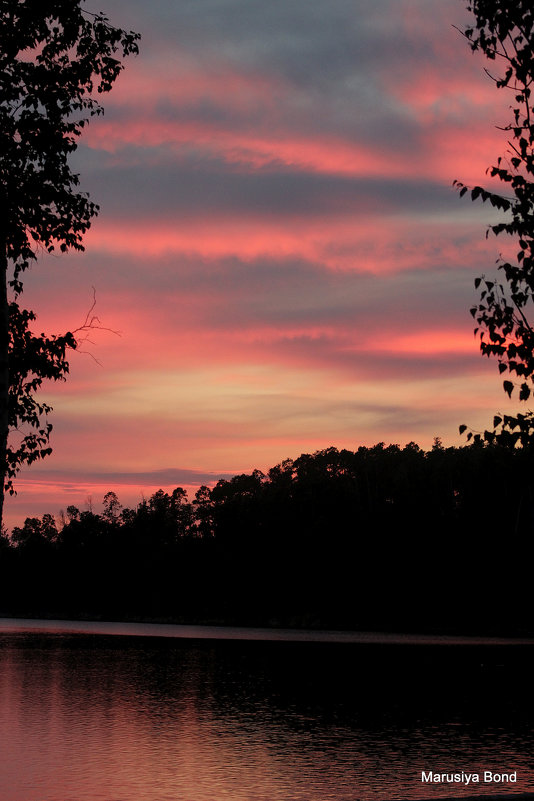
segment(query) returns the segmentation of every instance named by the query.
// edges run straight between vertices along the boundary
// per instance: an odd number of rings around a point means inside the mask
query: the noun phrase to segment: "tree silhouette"
[[[504,276],[505,282],[478,277],[474,285],[480,292],[479,302],[470,310],[477,324],[474,332],[480,334],[480,348],[483,355],[497,358],[500,374],[507,373],[519,380],[504,379],[503,388],[510,398],[517,388],[519,401],[527,401],[532,392],[534,384],[534,332],[532,314],[534,295],[534,106],[532,100],[532,86],[534,79],[534,14],[530,0],[473,0],[467,4],[475,19],[475,24],[463,32],[473,51],[479,50],[499,68],[496,77],[487,69],[497,88],[509,91],[513,100],[511,121],[502,128],[508,137],[508,149],[487,172],[504,183],[509,194],[503,195],[478,186],[471,189],[459,182],[455,182],[462,196],[470,190],[472,200],[483,200],[507,214],[503,221],[490,226],[488,231],[496,235],[507,234],[515,239],[518,247],[515,262],[500,259],[499,268]],[[498,439],[500,443],[529,445],[534,442],[534,415],[530,411],[523,414],[494,416],[493,431],[486,431],[482,438],[490,442]],[[460,426],[460,432],[464,432],[467,426]]]
[[[72,617],[134,618],[253,625],[273,625],[381,630],[533,634],[530,572],[534,548],[531,540],[533,491],[528,450],[476,443],[460,448],[444,448],[439,442],[427,453],[411,442],[403,448],[382,443],[353,451],[332,448],[286,460],[265,473],[258,470],[218,482],[214,488],[202,487],[191,502],[180,486],[171,493],[159,490],[134,509],[122,509],[114,491],[105,494],[102,515],[68,506],[57,527],[51,515],[27,519],[8,540],[0,538],[0,609],[1,613]]]
[[[111,491],[108,491],[103,498],[103,512],[102,517],[110,524],[116,523],[119,518],[122,507],[115,492]]]
[[[110,91],[123,66],[120,58],[138,52],[138,34],[113,27],[102,13],[92,14],[81,8],[82,0],[3,0],[0,12],[0,419],[0,522],[5,487],[11,490],[13,476],[22,464],[48,453],[49,423],[37,424],[34,439],[26,440],[26,446],[8,452],[8,433],[21,418],[19,414],[26,402],[31,406],[30,425],[49,408],[36,402],[33,395],[44,378],[64,378],[67,371],[64,346],[75,346],[72,336],[41,338],[41,358],[35,358],[39,338],[27,338],[27,323],[33,318],[17,306],[17,297],[22,291],[22,274],[40,251],[83,250],[82,238],[98,209],[86,193],[78,192],[79,176],[70,169],[67,158],[77,148],[77,139],[92,116],[104,112],[95,95]],[[24,384],[24,401],[20,393],[22,387],[10,378],[10,360],[14,376],[33,374]],[[23,342],[30,342],[33,350],[23,354],[24,368],[18,367],[13,355],[21,353]],[[8,285],[15,296],[11,303],[8,297]]]

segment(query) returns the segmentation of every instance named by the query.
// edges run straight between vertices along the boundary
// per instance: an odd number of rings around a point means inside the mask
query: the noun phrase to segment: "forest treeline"
[[[264,474],[258,470],[200,488],[192,501],[181,487],[169,493],[160,490],[133,509],[123,508],[114,492],[106,493],[102,515],[70,506],[56,518],[50,514],[30,519],[0,540],[0,612],[11,615],[153,620],[365,629],[516,634],[534,634],[532,593],[534,508],[534,457],[529,451],[479,444],[458,448],[443,448],[438,439],[431,451],[424,451],[415,444],[361,447],[355,452],[331,448],[284,461]]]

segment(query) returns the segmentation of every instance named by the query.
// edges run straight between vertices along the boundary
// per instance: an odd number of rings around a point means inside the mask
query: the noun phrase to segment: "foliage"
[[[0,113],[1,117],[0,150],[2,154],[0,181],[5,213],[5,246],[14,271],[11,283],[16,292],[21,291],[20,274],[36,256],[39,245],[50,252],[57,247],[64,252],[71,248],[83,251],[82,238],[98,208],[85,193],[78,192],[79,176],[71,171],[67,158],[77,147],[76,141],[91,116],[104,113],[93,92],[108,93],[123,67],[117,53],[125,56],[137,52],[139,35],[113,27],[103,14],[90,14],[82,9],[80,0],[3,0],[0,16]]]
[[[29,324],[36,319],[33,312],[20,308],[16,302],[10,302],[9,307],[9,354],[10,376],[9,401],[9,428],[19,436],[15,445],[13,434],[7,448],[7,466],[5,488],[13,495],[13,479],[22,464],[29,464],[48,455],[51,451],[49,444],[49,437],[52,426],[48,421],[43,422],[41,418],[51,411],[50,405],[38,401],[35,395],[45,379],[56,380],[64,380],[69,368],[66,358],[66,348],[76,348],[76,341],[72,332],[62,336],[35,336],[29,329]]]
[[[111,491],[108,491],[103,498],[103,514],[102,516],[108,523],[113,524],[119,519],[120,511],[122,507],[115,492]]]
[[[57,540],[58,534],[54,518],[51,514],[44,514],[42,519],[36,518],[27,518],[23,527],[15,527],[12,532],[11,539],[14,545],[20,548],[31,548],[40,551],[49,544]]]
[[[478,277],[474,285],[480,292],[479,302],[470,310],[477,324],[474,334],[480,334],[480,348],[483,355],[497,358],[499,373],[509,373],[514,380],[504,379],[503,388],[509,397],[517,392],[520,401],[528,400],[534,387],[534,330],[531,316],[534,297],[534,109],[532,101],[532,85],[534,78],[534,14],[530,0],[472,0],[467,4],[475,19],[475,24],[463,31],[474,52],[478,50],[501,67],[497,78],[490,74],[497,88],[510,92],[513,99],[511,108],[512,119],[501,129],[507,133],[509,150],[488,171],[489,175],[505,184],[508,194],[503,195],[476,185],[472,190],[455,180],[461,196],[470,191],[471,199],[489,203],[506,214],[503,220],[489,227],[488,233],[509,235],[517,242],[516,261],[499,260],[499,268],[504,276],[504,282]],[[511,415],[497,415],[494,420],[494,431],[486,431],[482,437],[487,441],[497,441],[510,445],[531,445],[534,439],[534,416],[530,411],[523,414]]]
[[[20,467],[48,454],[50,423],[38,419],[51,408],[36,401],[35,394],[44,379],[64,379],[68,371],[64,349],[77,346],[73,335],[38,337],[29,334],[28,323],[35,319],[33,312],[21,310],[15,301],[23,289],[22,274],[41,251],[83,250],[82,238],[98,209],[86,193],[78,192],[79,176],[71,170],[68,160],[77,147],[77,139],[92,116],[104,113],[96,96],[109,91],[123,68],[121,58],[137,53],[139,35],[111,26],[106,16],[85,11],[80,0],[3,0],[0,10],[0,429],[0,521],[4,489],[12,490],[12,479]],[[34,430],[15,447],[8,447],[8,433],[21,424],[28,424]],[[7,290],[9,284],[16,298],[10,303]]]

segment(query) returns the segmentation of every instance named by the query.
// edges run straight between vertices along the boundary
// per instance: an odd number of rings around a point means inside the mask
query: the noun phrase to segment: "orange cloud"
[[[449,353],[463,353],[472,354],[476,352],[478,344],[473,335],[466,327],[459,330],[452,329],[446,330],[423,330],[400,335],[391,330],[387,338],[377,338],[365,344],[366,349],[381,352],[414,355],[436,356]]]

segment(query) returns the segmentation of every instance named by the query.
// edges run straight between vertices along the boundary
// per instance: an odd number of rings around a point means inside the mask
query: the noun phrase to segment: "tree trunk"
[[[8,360],[9,338],[9,324],[8,320],[9,310],[7,292],[7,258],[4,232],[0,228],[0,533],[2,529],[4,497],[4,489],[7,467],[7,444],[9,424],[8,410],[9,388],[9,371]]]

